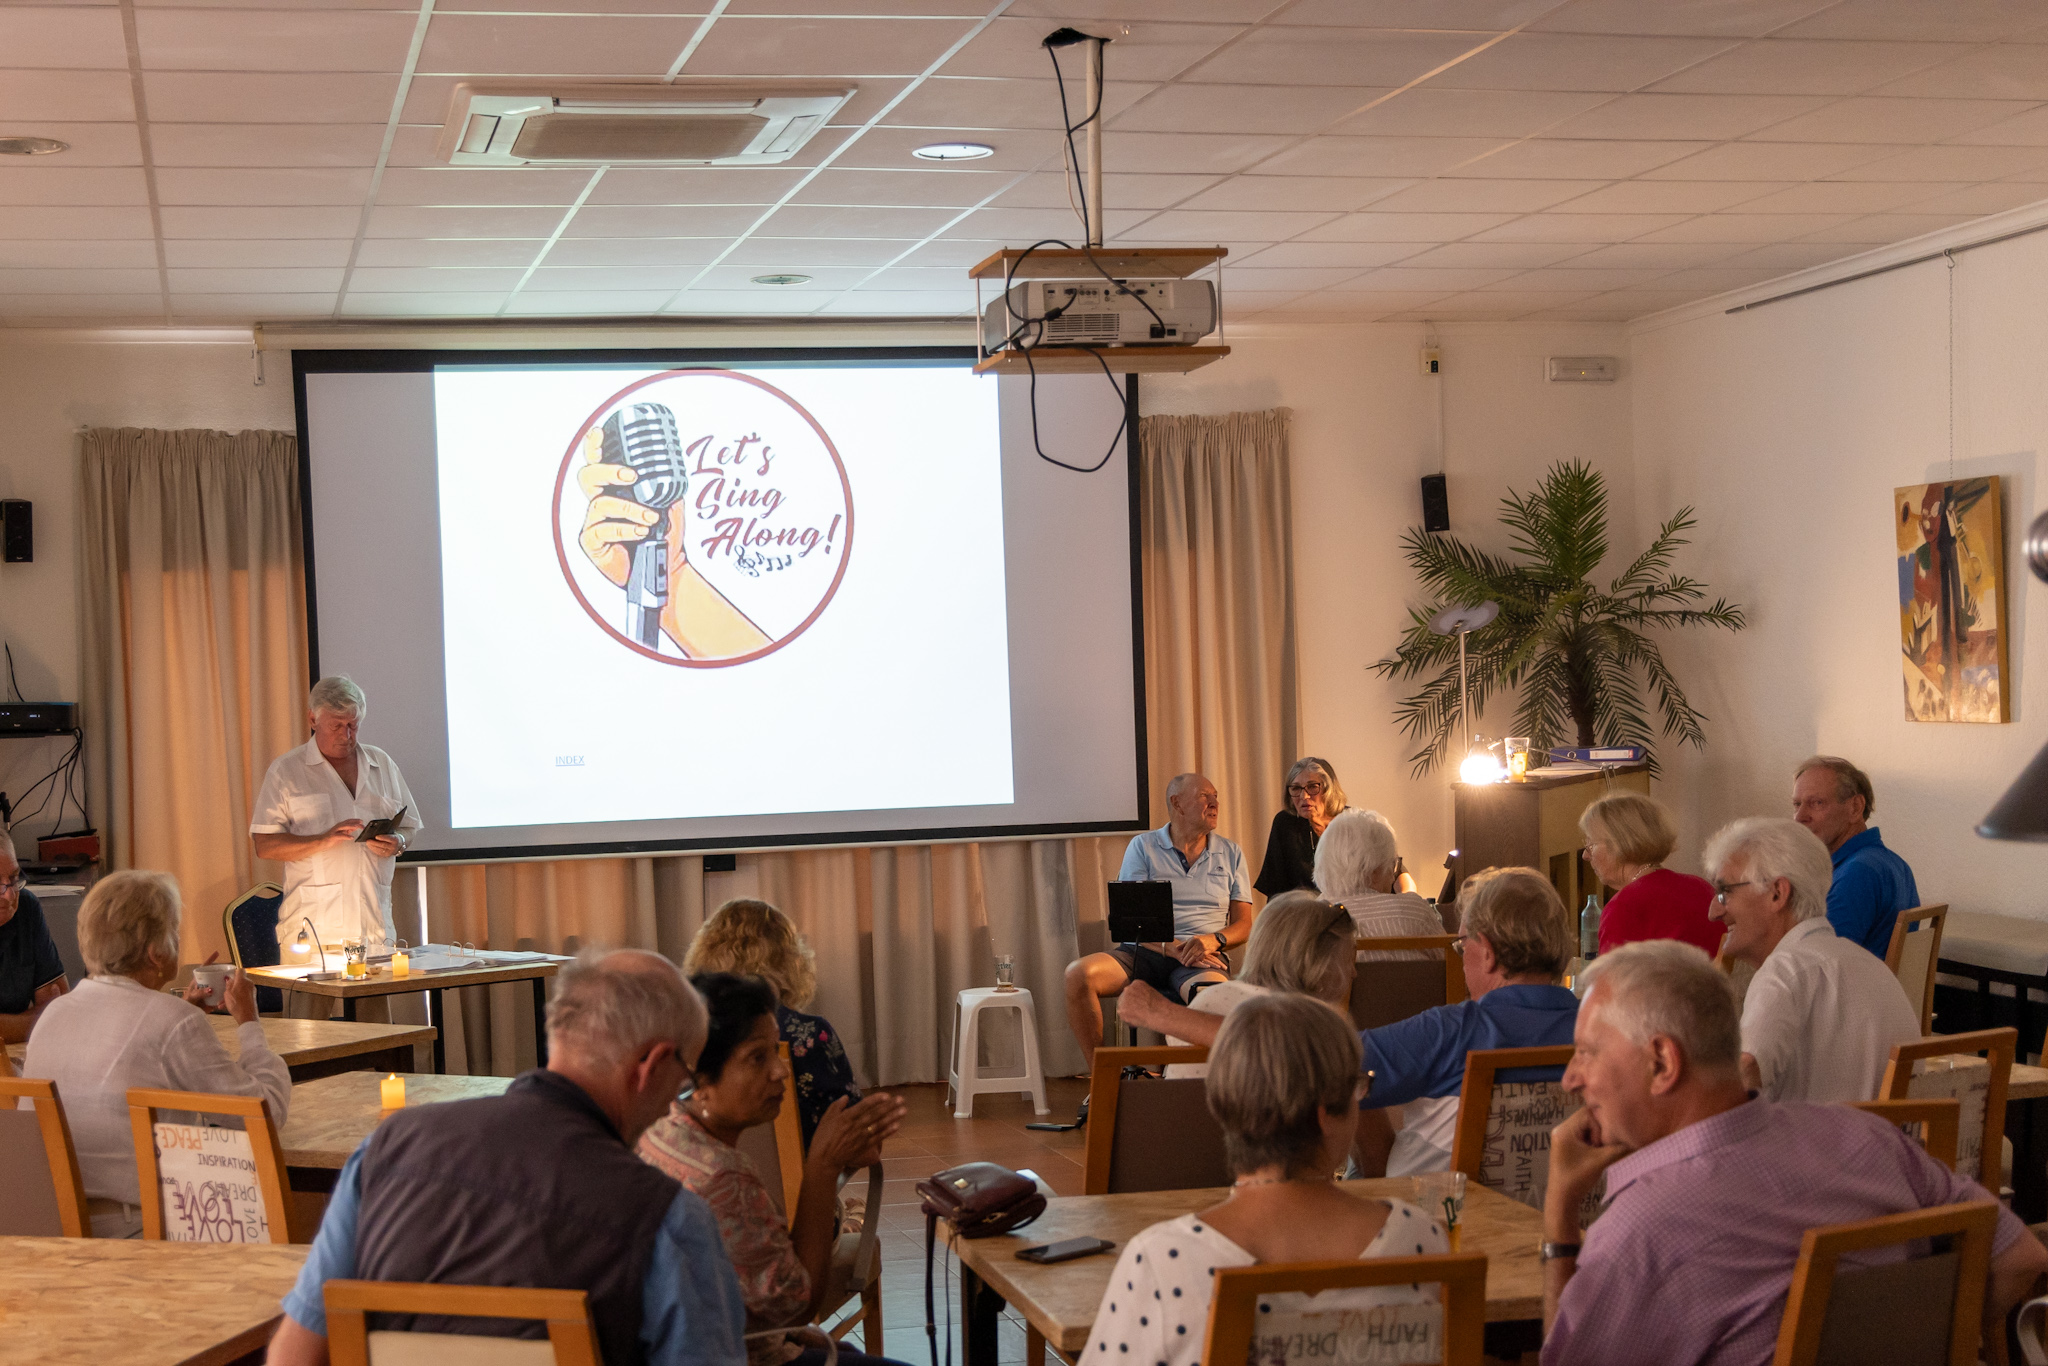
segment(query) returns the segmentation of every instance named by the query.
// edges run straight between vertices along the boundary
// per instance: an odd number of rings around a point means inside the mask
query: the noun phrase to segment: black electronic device
[[[28,563],[33,561],[33,529],[32,504],[29,500],[7,499],[0,501],[0,563]]]
[[[403,806],[392,817],[375,819],[366,823],[356,837],[354,842],[364,843],[371,840],[391,835],[398,829],[399,822],[403,820],[409,808]]]
[[[1421,484],[1424,530],[1428,532],[1444,532],[1450,530],[1450,516],[1448,506],[1447,477],[1442,474],[1421,477]]]
[[[1112,943],[1123,944],[1168,943],[1176,939],[1172,899],[1172,883],[1162,880],[1148,881],[1113,881],[1108,883],[1108,921]]]
[[[13,702],[0,704],[0,736],[27,736],[69,734],[77,729],[77,704],[57,702]]]
[[[1049,1244],[1021,1249],[1015,1255],[1019,1259],[1041,1264],[1058,1263],[1111,1250],[1116,1247],[1115,1242],[1095,1237],[1078,1237]]]

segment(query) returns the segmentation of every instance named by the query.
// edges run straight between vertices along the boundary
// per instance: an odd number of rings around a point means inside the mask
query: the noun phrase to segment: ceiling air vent
[[[786,161],[852,96],[855,87],[841,83],[709,80],[671,85],[488,81],[462,82],[455,87],[438,146],[441,158],[453,165],[482,166],[626,164],[763,165]]]

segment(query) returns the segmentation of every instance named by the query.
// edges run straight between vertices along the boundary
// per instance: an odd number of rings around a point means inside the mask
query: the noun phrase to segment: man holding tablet
[[[1246,941],[1252,925],[1251,883],[1241,849],[1215,833],[1220,805],[1215,785],[1198,773],[1184,773],[1172,779],[1167,788],[1168,825],[1132,838],[1119,873],[1119,881],[1163,881],[1171,884],[1175,938],[1170,944],[1119,944],[1104,952],[1086,955],[1066,967],[1065,991],[1069,1023],[1089,1068],[1102,1041],[1103,1020],[1099,998],[1119,994],[1131,980],[1143,981],[1184,1004],[1205,987],[1226,980],[1229,968],[1223,950]]]

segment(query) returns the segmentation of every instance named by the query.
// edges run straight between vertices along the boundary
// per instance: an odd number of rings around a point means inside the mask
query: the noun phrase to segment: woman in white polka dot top
[[[1126,1244],[1096,1317],[1082,1366],[1197,1366],[1201,1358],[1215,1269],[1245,1265],[1448,1252],[1443,1224],[1403,1200],[1361,1200],[1338,1189],[1332,1176],[1350,1152],[1361,1096],[1360,1041],[1347,1020],[1330,1006],[1304,996],[1276,994],[1245,1001],[1228,1015],[1212,1049],[1207,1078],[1207,1102],[1223,1128],[1236,1187],[1223,1204],[1147,1228]],[[1401,1286],[1325,1292],[1312,1300],[1316,1311],[1438,1302],[1437,1288]],[[1309,1296],[1275,1296],[1276,1308],[1310,1308]]]

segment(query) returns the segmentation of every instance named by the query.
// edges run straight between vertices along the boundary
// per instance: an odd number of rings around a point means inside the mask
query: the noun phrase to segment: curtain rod
[[[2041,223],[1970,243],[1933,252],[1847,276],[1728,308],[1723,313],[1730,315],[1874,277],[1904,268],[1937,260],[2048,230],[2048,223]]]

